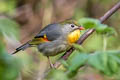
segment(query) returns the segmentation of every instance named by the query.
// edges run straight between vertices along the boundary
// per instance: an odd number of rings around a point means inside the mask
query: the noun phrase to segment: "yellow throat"
[[[68,39],[67,37],[69,43],[73,43],[77,42],[77,41],[80,37],[80,30],[78,29],[72,32],[68,35]]]

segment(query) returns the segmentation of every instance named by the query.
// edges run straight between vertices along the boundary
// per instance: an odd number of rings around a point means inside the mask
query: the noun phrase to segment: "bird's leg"
[[[48,60],[49,63],[51,68],[55,68],[50,59],[49,56],[47,56]]]

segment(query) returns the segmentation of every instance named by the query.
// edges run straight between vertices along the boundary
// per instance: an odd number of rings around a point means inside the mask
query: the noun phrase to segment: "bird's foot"
[[[50,68],[55,69],[54,65],[51,61],[49,57],[47,57],[48,59],[49,65],[50,63]]]

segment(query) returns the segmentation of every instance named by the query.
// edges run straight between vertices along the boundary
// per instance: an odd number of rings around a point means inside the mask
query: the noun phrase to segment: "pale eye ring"
[[[71,26],[72,28],[75,27],[73,24]]]

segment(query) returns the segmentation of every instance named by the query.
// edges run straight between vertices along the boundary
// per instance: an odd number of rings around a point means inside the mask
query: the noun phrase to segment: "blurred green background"
[[[49,73],[45,71],[48,70],[49,66],[48,62],[46,57],[39,53],[36,48],[30,48],[24,51],[18,52],[18,54],[14,55],[10,55],[10,53],[14,52],[14,50],[22,44],[33,38],[40,30],[41,29],[48,24],[56,22],[63,21],[70,18],[76,18],[74,19],[78,20],[81,18],[86,17],[98,19],[106,12],[114,5],[118,2],[120,1],[118,0],[0,0],[0,40],[1,38],[0,45],[0,80],[43,80],[44,76],[48,75],[46,79],[47,80],[120,80],[119,75],[120,75],[119,71],[118,73],[111,76],[107,76],[103,74],[104,73],[108,74],[106,75],[112,75],[108,72],[103,70],[103,73],[100,73],[98,67],[94,68],[88,66],[89,63],[81,70],[76,69],[77,73],[78,74],[70,74],[71,76],[76,75],[75,76],[71,78],[64,73],[64,72],[68,70],[68,73],[70,73],[71,69],[73,70],[73,68],[66,65],[73,63],[74,63],[74,58],[79,64],[79,61],[83,61],[80,65],[85,62],[86,59],[88,55],[84,54],[83,54],[79,57],[73,57],[79,55],[79,53],[77,52],[73,53],[70,57],[67,62],[63,61],[62,62],[64,66],[60,67],[61,68],[57,70],[53,70]],[[118,10],[115,14],[111,16],[111,18],[104,22],[109,26],[111,26],[116,30],[117,34],[112,36],[107,37],[106,41],[107,43],[106,50],[120,50],[120,19],[120,10]],[[83,44],[83,49],[85,49],[85,53],[98,53],[94,51],[102,51],[104,47],[104,37],[103,35],[94,33],[94,34],[89,37]],[[60,55],[51,58],[54,63],[61,55],[60,53]],[[93,56],[93,60],[91,59],[90,58],[91,63],[95,61]],[[112,71],[114,71],[118,70],[117,68],[113,68],[117,69]],[[76,73],[75,71],[72,71],[72,73]],[[73,64],[72,66],[76,65],[77,64]],[[66,69],[66,66],[67,66],[68,69]],[[80,57],[83,56],[85,57]]]

